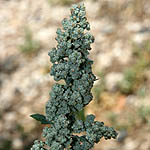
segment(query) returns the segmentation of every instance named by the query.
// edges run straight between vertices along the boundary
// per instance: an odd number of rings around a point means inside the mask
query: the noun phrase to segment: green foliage
[[[40,48],[41,47],[39,41],[33,40],[33,38],[31,30],[29,28],[25,28],[25,29],[24,43],[23,44],[19,46],[19,49],[24,53],[28,55],[30,55],[38,51]]]
[[[49,0],[47,1],[51,4],[67,5],[70,5],[74,3],[76,0]]]
[[[43,115],[39,114],[34,114],[30,115],[32,118],[36,120],[41,122],[41,124],[50,124],[50,122],[45,119],[47,118]]]
[[[36,120],[43,121],[43,119],[50,122],[50,127],[45,127],[43,130],[43,136],[46,140],[44,142],[36,140],[31,150],[62,150],[66,149],[73,150],[89,150],[94,147],[94,143],[98,143],[103,136],[106,139],[117,138],[117,133],[113,128],[105,126],[103,122],[94,121],[95,117],[94,115],[89,115],[82,119],[78,114],[82,112],[83,108],[90,103],[93,97],[91,91],[94,81],[96,81],[96,78],[92,72],[92,67],[93,61],[88,58],[89,52],[91,49],[90,44],[94,42],[94,37],[90,33],[84,31],[90,30],[90,26],[85,15],[86,15],[85,8],[83,4],[73,5],[71,9],[71,14],[69,19],[65,19],[62,21],[63,29],[57,29],[57,35],[56,39],[58,43],[57,47],[52,49],[49,53],[50,59],[53,65],[51,69],[50,73],[54,78],[55,81],[59,81],[63,80],[66,84],[60,84],[56,83],[52,88],[50,95],[50,100],[46,104],[46,115],[32,115]],[[83,135],[78,136],[77,133],[81,133]]]
[[[111,126],[115,126],[117,130],[124,130],[124,129],[130,132],[130,131],[134,131],[132,130],[136,128],[134,127],[143,127],[145,124],[145,126],[149,126],[150,124],[150,104],[146,101],[149,99],[145,99],[143,102],[143,99],[140,99],[138,103],[140,102],[141,103],[140,105],[135,107],[136,106],[128,106],[131,108],[126,108],[126,110],[121,113],[115,113],[110,111],[107,115],[109,122],[113,125]],[[132,112],[131,110],[132,108]]]
[[[85,121],[85,112],[83,108],[82,110],[76,113],[77,119],[84,121]]]
[[[150,69],[150,44],[149,40],[147,40],[142,43],[143,44],[137,45],[139,44],[133,44],[133,55],[135,58],[135,63],[129,67],[124,71],[124,78],[119,84],[120,89],[122,93],[127,94],[131,94],[136,92],[143,92],[141,91],[140,91],[145,83],[146,78],[145,73],[147,69]]]
[[[144,98],[146,94],[147,90],[147,87],[144,85],[143,85],[138,89],[137,94],[138,96]]]
[[[141,119],[142,122],[145,123],[149,123],[150,125],[150,106],[141,106],[138,110],[138,114]]]
[[[10,150],[11,150],[12,146],[12,141],[7,139],[1,139],[0,144],[0,150],[7,150],[5,149]]]
[[[133,68],[129,68],[130,69],[126,69],[124,72],[124,78],[120,85],[121,92],[127,94],[133,93],[134,91],[134,87],[136,80],[136,72]]]

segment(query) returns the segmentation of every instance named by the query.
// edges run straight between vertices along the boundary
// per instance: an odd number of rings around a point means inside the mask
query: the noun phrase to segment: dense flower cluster
[[[106,139],[116,138],[117,134],[114,130],[115,129],[104,126],[103,122],[94,121],[95,117],[94,115],[88,115],[85,120],[85,121],[77,119],[76,113],[82,110],[92,99],[91,89],[96,78],[92,72],[91,64],[92,66],[93,61],[88,58],[89,50],[91,50],[90,44],[94,42],[94,38],[89,32],[85,32],[86,30],[90,30],[90,26],[88,22],[86,17],[85,8],[83,4],[73,5],[71,9],[71,14],[69,19],[65,18],[62,22],[63,30],[57,28],[57,35],[56,39],[58,43],[57,47],[52,49],[49,53],[50,59],[53,64],[50,74],[53,76],[55,81],[65,80],[65,85],[56,83],[52,88],[50,95],[50,99],[46,105],[46,114],[45,118],[48,123],[49,121],[50,127],[43,128],[43,136],[46,140],[44,142],[40,141],[35,141],[35,142],[31,149],[34,150],[62,150],[66,149],[73,150],[88,150],[95,146],[93,144],[99,142],[102,137]],[[76,135],[82,132],[81,136]]]

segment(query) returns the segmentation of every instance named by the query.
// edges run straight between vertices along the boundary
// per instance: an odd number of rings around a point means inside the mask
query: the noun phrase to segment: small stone
[[[130,138],[129,138],[125,141],[124,148],[122,149],[127,150],[133,150],[137,149],[138,143],[132,139]]]
[[[148,39],[148,36],[150,35],[145,36],[147,35],[139,33],[134,35],[133,36],[133,41],[138,43],[141,44],[144,40]]]
[[[122,73],[119,73],[114,72],[107,74],[105,78],[106,80],[106,88],[110,91],[115,91],[118,83],[123,79],[123,77]]]
[[[95,68],[100,69],[104,69],[110,66],[111,66],[113,57],[112,54],[113,53],[100,53],[97,57],[97,61],[96,65],[97,67]]]
[[[19,114],[24,115],[29,115],[31,112],[30,108],[27,106],[21,106],[23,107],[19,108]]]
[[[16,138],[15,138],[12,143],[13,148],[16,149],[20,150],[22,148],[23,144],[24,143],[20,140],[22,139]]]
[[[126,97],[126,101],[127,105],[135,105],[135,103],[137,99],[138,98],[134,95],[130,95]]]
[[[126,29],[131,32],[138,32],[141,28],[142,27],[141,23],[135,22],[128,22],[125,26]]]
[[[16,112],[8,112],[10,113],[6,113],[4,117],[4,119],[8,121],[12,121],[16,120]]]
[[[115,42],[113,46],[112,52],[114,57],[122,64],[128,64],[128,62],[129,62],[131,58],[132,52],[128,47],[124,47],[124,45],[122,41],[119,40]]]
[[[39,31],[36,35],[37,40],[38,40],[45,44],[49,44],[48,40],[49,42],[49,39],[54,39],[53,36],[54,38],[56,28],[51,28],[53,27],[49,28],[39,30]]]

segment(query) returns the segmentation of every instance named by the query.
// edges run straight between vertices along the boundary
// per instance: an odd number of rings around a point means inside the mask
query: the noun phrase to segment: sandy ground
[[[34,139],[40,137],[39,130],[43,128],[28,116],[34,113],[44,113],[44,104],[49,98],[49,92],[54,82],[53,78],[48,73],[52,64],[49,61],[48,51],[56,45],[55,39],[56,35],[56,29],[61,26],[61,20],[65,17],[69,17],[69,7],[56,4],[54,5],[45,0],[0,0],[0,145],[6,146],[2,148],[0,146],[0,150],[27,150]],[[150,38],[150,20],[147,15],[150,15],[150,9],[146,1],[140,2],[135,0],[113,0],[104,5],[104,1],[86,1],[85,2],[88,19],[91,25],[91,32],[95,37],[95,42],[92,46],[92,50],[89,57],[94,60],[93,71],[98,77],[99,72],[103,70],[107,70],[106,85],[107,91],[113,91],[116,83],[123,78],[122,71],[133,61],[132,52],[132,42],[139,44]],[[103,140],[95,146],[95,150],[150,150],[150,131],[147,124],[143,124],[143,126],[136,127],[129,132],[120,142],[116,140],[105,141]],[[30,28],[34,40],[39,42],[40,46],[40,50],[33,54],[25,54],[20,50],[19,46],[23,44],[25,39],[24,38],[26,28]],[[125,104],[121,104],[122,100],[119,96],[117,103],[111,98],[111,94],[106,94],[104,103],[107,107],[102,108],[108,111],[110,109],[118,113],[125,111],[129,106]],[[105,115],[100,114],[103,112],[100,105],[93,110],[94,104],[90,104],[89,108],[87,108],[87,113],[95,113],[98,120],[105,120]],[[123,98],[123,102],[126,103],[127,99],[132,102],[133,107],[135,107],[139,100],[136,95],[131,95],[135,98],[134,103],[130,95]],[[150,98],[147,94],[145,99],[146,103]],[[107,101],[107,95],[110,102]]]

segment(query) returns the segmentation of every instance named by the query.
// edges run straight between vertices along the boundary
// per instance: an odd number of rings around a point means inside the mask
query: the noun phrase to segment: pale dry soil
[[[69,16],[69,6],[51,5],[45,0],[0,0],[0,145],[4,144],[4,141],[8,140],[12,142],[11,150],[25,150],[29,149],[28,145],[32,143],[34,139],[39,137],[42,126],[29,117],[32,113],[44,113],[44,107],[45,103],[49,98],[49,92],[54,82],[53,78],[49,74],[51,63],[49,62],[48,51],[56,45],[55,39],[56,35],[56,29],[61,26],[61,20],[65,17]],[[108,90],[111,90],[118,79],[122,78],[122,74],[121,72],[123,67],[129,64],[132,59],[131,45],[132,41],[140,43],[149,37],[149,32],[139,32],[150,27],[150,19],[146,18],[139,20],[133,17],[129,18],[124,15],[117,22],[109,20],[107,17],[99,17],[99,9],[101,5],[101,1],[87,1],[85,3],[88,19],[91,25],[91,32],[95,37],[95,42],[92,46],[92,50],[89,57],[94,60],[93,70],[96,75],[101,71],[109,68],[109,72],[112,73],[108,78]],[[103,140],[95,146],[95,150],[150,150],[150,133],[146,125],[134,131],[131,131],[121,143],[114,140],[107,141]],[[18,46],[24,43],[24,29],[27,27],[31,28],[34,40],[38,40],[42,48],[38,52],[29,56],[21,52]],[[103,118],[100,113],[100,106],[96,112],[87,107],[87,114],[92,112],[96,113],[97,119],[101,121]],[[120,1],[118,1],[119,6],[126,1]],[[145,7],[148,14],[150,12],[149,8]],[[128,15],[128,11],[124,13]],[[8,150],[7,146],[5,150]]]

